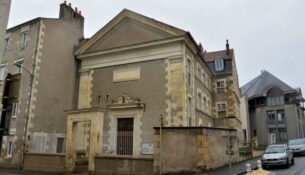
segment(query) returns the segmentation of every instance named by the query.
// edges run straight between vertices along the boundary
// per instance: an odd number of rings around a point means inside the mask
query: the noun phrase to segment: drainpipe
[[[162,156],[161,151],[162,145],[161,147],[162,143],[162,133],[163,121],[163,117],[161,113],[160,118],[160,151],[159,155],[160,165],[160,169],[159,167],[160,171],[160,175],[162,175]]]

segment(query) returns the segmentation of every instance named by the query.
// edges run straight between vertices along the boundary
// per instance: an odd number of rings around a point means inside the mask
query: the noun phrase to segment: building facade
[[[262,71],[262,73],[241,88],[242,95],[247,99],[248,113],[249,116],[243,114],[243,117],[249,117],[250,128],[242,128],[249,131],[253,144],[257,146],[265,146],[277,143],[287,143],[288,139],[304,138],[304,126],[305,122],[304,109],[304,99],[302,96],[301,89],[299,88],[294,89],[267,71]]]
[[[7,30],[6,39],[8,47],[3,53],[5,58],[1,62],[3,66],[4,74],[2,84],[1,146],[1,163],[10,166],[22,165],[24,153],[38,153],[34,155],[28,155],[27,160],[33,160],[36,155],[54,155],[58,153],[64,153],[64,164],[59,165],[69,172],[79,169],[79,162],[88,162],[87,170],[92,173],[95,169],[95,159],[99,156],[105,156],[114,158],[127,156],[133,160],[141,160],[145,157],[152,161],[154,150],[158,146],[154,144],[154,127],[162,126],[167,127],[215,127],[234,128],[240,131],[238,80],[233,49],[229,48],[228,42],[226,50],[217,52],[205,52],[201,46],[197,44],[189,32],[174,27],[125,9],[89,39],[79,41],[83,36],[83,26],[84,20],[79,11],[64,3],[60,7],[60,15],[59,19],[38,18]],[[37,163],[32,164],[27,162],[27,166],[38,169],[43,169],[43,159],[39,158]],[[48,167],[52,167],[48,161]]]
[[[83,29],[84,19],[78,11],[73,9],[68,4],[61,4],[60,9],[60,14],[58,19],[44,18],[37,18],[14,27],[7,30],[5,37],[5,48],[1,54],[2,56],[0,68],[2,73],[0,86],[1,92],[2,105],[0,138],[1,144],[1,152],[0,165],[8,167],[8,166],[17,167],[22,166],[24,152],[63,153],[65,148],[64,143],[66,128],[66,122],[64,110],[73,108],[74,102],[77,66],[75,62],[73,52],[79,44],[79,39],[83,38]]]
[[[11,0],[4,0],[0,2],[0,41],[4,41],[4,38],[6,31],[9,15],[10,10]],[[4,42],[0,42],[0,51],[2,51],[5,47]],[[0,73],[1,75],[1,71]]]
[[[238,78],[237,69],[235,58],[234,50],[230,48],[229,44],[227,39],[226,48],[227,49],[213,52],[206,52],[202,54],[209,67],[211,71],[213,76],[211,85],[211,89],[213,98],[213,102],[212,115],[214,116],[215,126],[222,127],[233,128],[237,129],[239,141],[241,141],[241,128],[240,105],[240,94]]]

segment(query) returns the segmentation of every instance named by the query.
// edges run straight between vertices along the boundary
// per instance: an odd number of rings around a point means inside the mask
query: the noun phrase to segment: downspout
[[[24,162],[24,158],[26,150],[26,145],[28,140],[27,136],[28,130],[28,123],[30,111],[31,101],[32,93],[33,81],[35,76],[36,60],[37,62],[38,53],[38,49],[40,34],[42,29],[41,28],[41,24],[42,18],[39,22],[38,27],[39,28],[38,33],[36,40],[36,46],[35,48],[34,59],[32,67],[32,73],[30,75],[30,91],[28,99],[27,114],[25,120],[25,130],[23,140],[23,145],[22,149],[21,158],[20,169],[23,169]]]

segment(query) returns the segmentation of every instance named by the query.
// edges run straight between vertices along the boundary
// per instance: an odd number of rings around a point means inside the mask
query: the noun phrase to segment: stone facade
[[[5,35],[8,21],[9,15],[10,10],[11,0],[4,0],[0,2],[0,42],[1,40],[0,45],[0,51],[2,51],[6,45],[6,42],[1,42],[4,41],[5,41]],[[2,58],[0,54],[0,59]]]
[[[0,164],[4,166],[11,166],[18,167],[22,166],[23,158],[23,152],[37,152],[50,153],[63,152],[66,127],[66,120],[64,110],[75,108],[74,98],[75,94],[76,72],[76,65],[72,51],[79,43],[79,39],[83,38],[83,26],[84,18],[67,5],[63,3],[60,8],[60,16],[58,19],[38,18],[8,29],[6,35],[9,41],[8,49],[1,52],[3,59],[0,59],[5,71],[4,78],[8,75],[20,75],[19,92],[14,93],[18,99],[2,106],[2,110],[7,112],[2,114],[1,126],[8,126],[9,130],[1,135],[2,140]],[[0,90],[4,92],[5,86],[11,81],[6,78],[1,81]],[[7,99],[4,93],[0,98]],[[13,91],[13,87],[7,91]]]

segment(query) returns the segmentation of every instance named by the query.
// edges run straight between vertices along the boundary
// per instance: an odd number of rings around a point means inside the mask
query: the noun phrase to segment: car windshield
[[[285,152],[285,148],[282,146],[272,146],[274,147],[269,147],[267,148],[265,153],[267,154],[276,153],[281,153]]]
[[[291,140],[289,141],[289,145],[298,145],[305,144],[305,140],[301,139],[296,139],[298,140]]]

